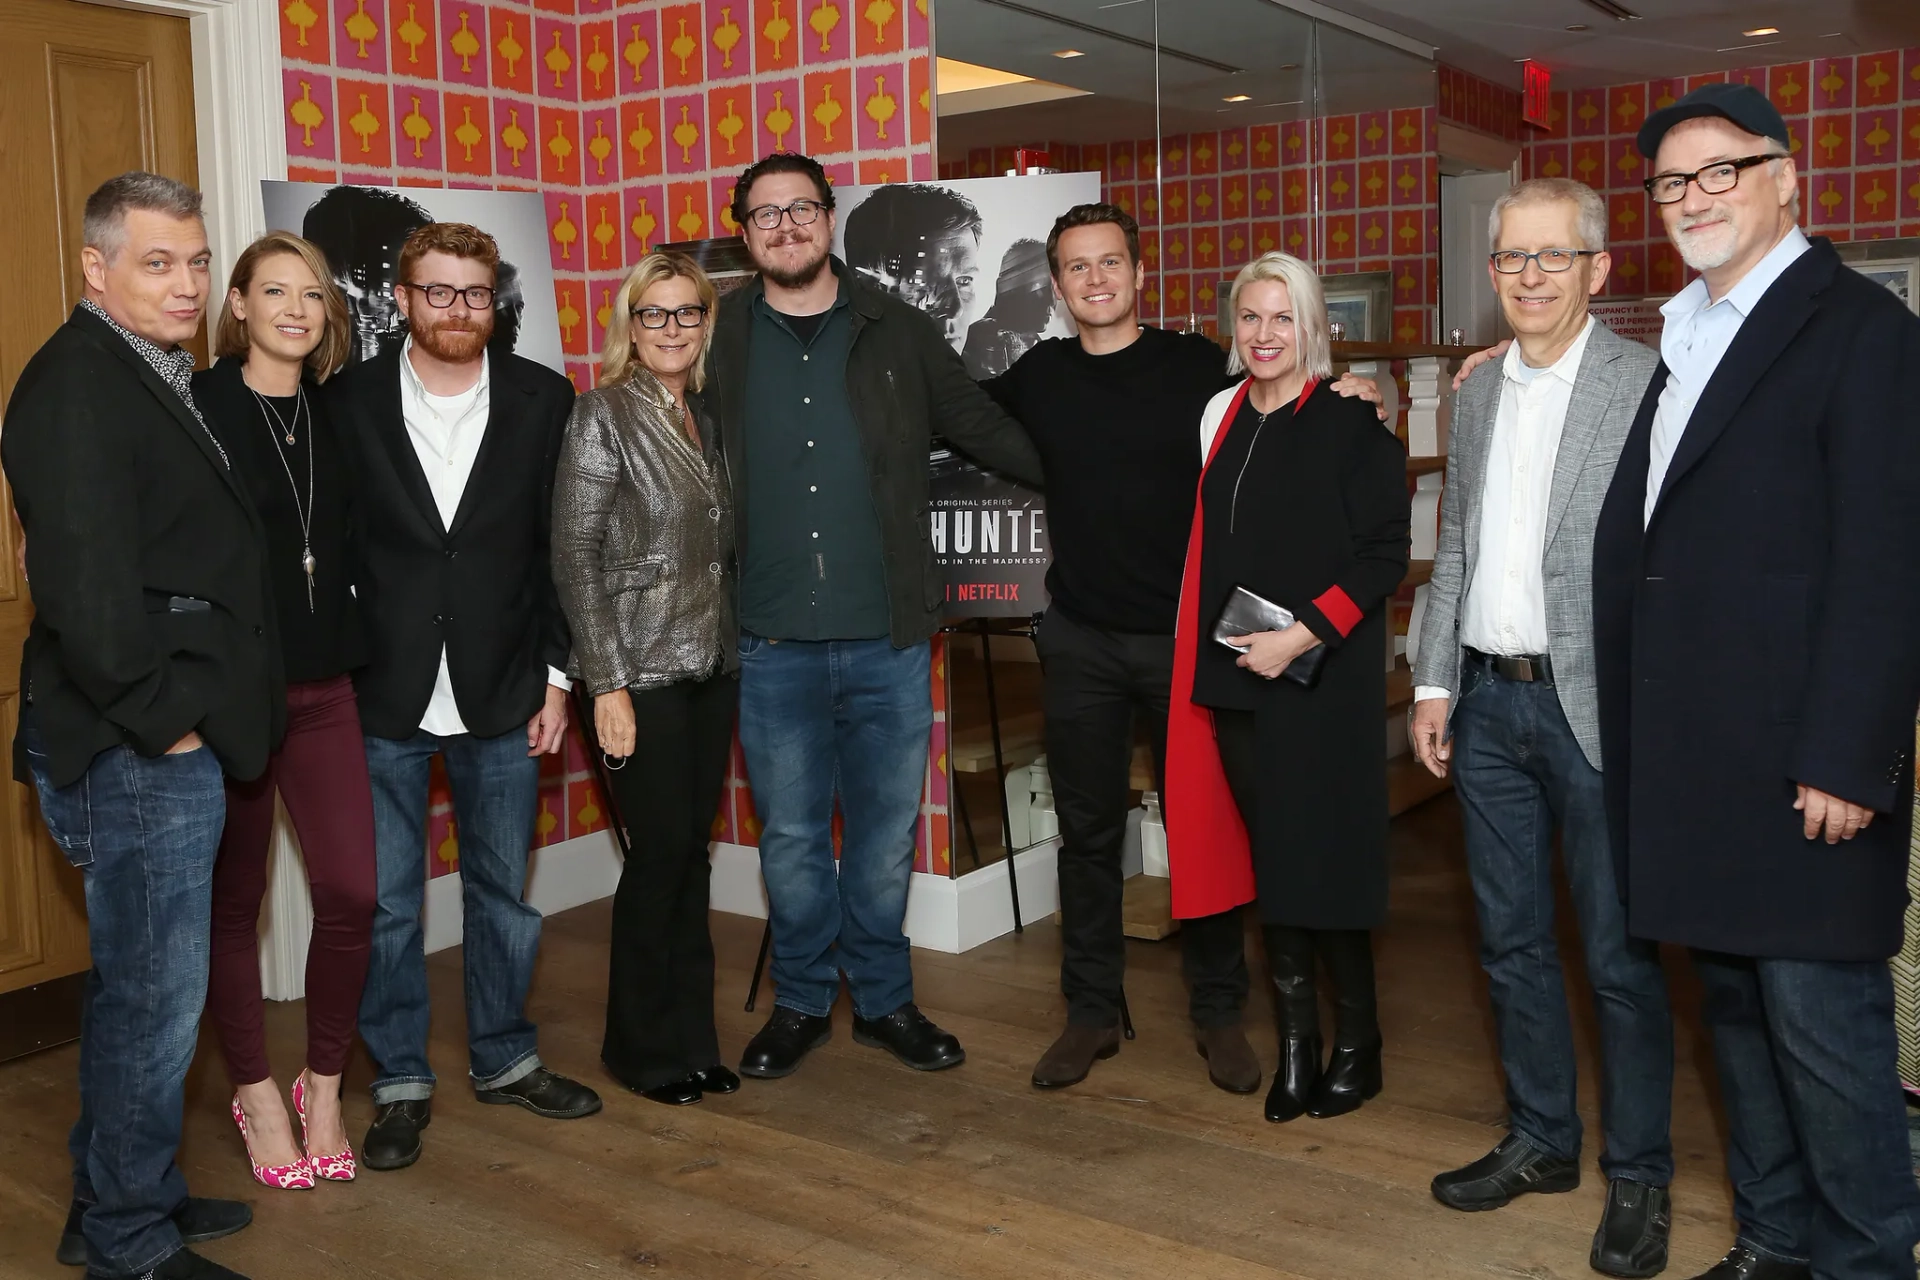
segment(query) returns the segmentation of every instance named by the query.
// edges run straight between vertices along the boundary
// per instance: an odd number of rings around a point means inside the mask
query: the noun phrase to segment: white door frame
[[[204,199],[215,281],[224,282],[241,250],[265,230],[259,184],[262,179],[285,179],[287,164],[280,71],[281,57],[276,0],[84,0],[106,6],[186,17],[189,21],[193,71],[198,183]]]

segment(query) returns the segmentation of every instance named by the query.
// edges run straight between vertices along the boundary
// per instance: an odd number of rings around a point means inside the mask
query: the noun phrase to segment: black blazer
[[[893,645],[903,647],[926,640],[939,626],[945,603],[945,578],[934,561],[929,524],[929,441],[937,434],[974,459],[1033,486],[1041,482],[1040,459],[1028,435],[967,373],[963,363],[925,313],[867,284],[836,258],[830,261],[852,310],[853,339],[846,370],[847,387],[868,471],[870,490],[881,533]],[[758,277],[722,300],[711,341],[707,402],[714,410],[734,485],[737,558],[745,563],[748,507],[745,417],[754,300],[764,295],[764,282]]]
[[[1913,777],[1909,766],[1920,680],[1920,426],[1913,404],[1920,381],[1920,322],[1887,290],[1844,267],[1829,242],[1819,238],[1760,299],[1707,386],[1678,445],[1650,524],[1642,531],[1651,426],[1667,370],[1658,369],[1628,438],[1595,534],[1595,636],[1609,820],[1634,935],[1750,956],[1861,961],[1887,957],[1901,946]],[[1871,808],[1878,816],[1868,831],[1837,847],[1805,840],[1793,800],[1801,783]]]
[[[113,329],[84,308],[78,308],[28,362],[8,403],[0,451],[26,537],[35,613],[23,655],[21,680],[56,787],[79,780],[99,751],[123,744],[154,757],[197,730],[231,775],[245,780],[260,774],[284,727],[284,689],[277,634],[262,552],[263,529],[239,477],[225,468],[210,437],[166,381]],[[15,777],[27,780],[23,743],[15,736]],[[184,609],[169,608],[173,597],[195,602]]]
[[[524,725],[543,705],[547,666],[566,669],[570,638],[552,577],[549,545],[553,476],[574,393],[568,379],[522,357],[490,353],[490,412],[482,445],[451,527],[444,527],[402,417],[400,349],[351,366],[324,386],[331,421],[346,446],[354,476],[359,605],[367,640],[368,662],[354,674],[363,729],[372,736],[404,740],[418,731],[436,681],[443,645],[461,718],[472,735],[490,738]]]
[[[365,643],[353,588],[355,577],[349,534],[350,512],[348,470],[339,437],[326,412],[320,386],[309,377],[303,380],[310,415],[291,461],[283,459],[256,398],[243,379],[243,359],[228,357],[193,375],[194,400],[227,449],[263,522],[267,570],[274,594],[284,668],[289,681],[316,681],[334,678],[365,662]],[[311,608],[301,557],[303,533],[300,507],[306,503],[311,479],[311,509],[305,530],[315,562]]]

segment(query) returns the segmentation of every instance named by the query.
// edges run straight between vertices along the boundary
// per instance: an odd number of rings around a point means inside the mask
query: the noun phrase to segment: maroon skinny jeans
[[[371,794],[364,745],[352,680],[344,677],[287,685],[287,735],[260,778],[248,782],[226,781],[227,817],[213,877],[211,960],[207,1013],[216,1028],[232,1082],[237,1086],[265,1081],[270,1075],[264,1038],[257,924],[265,889],[276,789],[283,799],[300,842],[313,903],[314,920],[306,967],[307,1067],[318,1075],[340,1075],[349,1054],[368,965],[376,883]]]

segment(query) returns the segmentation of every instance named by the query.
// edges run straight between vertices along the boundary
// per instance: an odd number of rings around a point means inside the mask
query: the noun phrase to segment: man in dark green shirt
[[[831,1032],[830,1014],[844,972],[855,1004],[854,1039],[889,1050],[916,1069],[935,1070],[960,1064],[964,1051],[915,1007],[904,922],[932,718],[928,637],[938,628],[945,593],[928,531],[928,448],[933,435],[1030,485],[1040,481],[1039,459],[1025,433],[976,386],[932,319],[866,284],[831,256],[834,198],[820,165],[805,156],[777,152],[748,168],[735,187],[732,211],[761,275],[722,306],[712,339],[712,401],[735,488],[741,603],[740,736],[762,830],[760,852],[773,926],[774,1013],[743,1054],[741,1073],[765,1078],[789,1075]],[[836,800],[844,822],[837,867],[831,825]]]

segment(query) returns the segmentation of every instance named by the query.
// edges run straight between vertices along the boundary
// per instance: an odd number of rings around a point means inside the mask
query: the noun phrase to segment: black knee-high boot
[[[1269,924],[1263,931],[1275,1001],[1281,1058],[1265,1103],[1265,1119],[1278,1123],[1298,1118],[1305,1111],[1320,1074],[1322,1045],[1317,998],[1313,936],[1308,930]]]
[[[1319,1119],[1349,1113],[1380,1092],[1382,1085],[1382,1040],[1378,1023],[1370,931],[1361,930],[1324,930],[1313,933],[1315,948],[1334,987],[1335,1029],[1332,1054],[1306,1104],[1307,1113]]]

